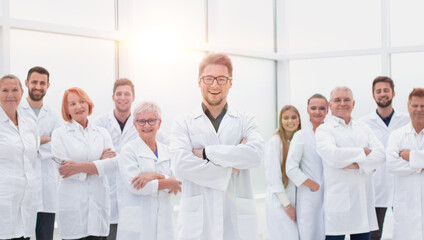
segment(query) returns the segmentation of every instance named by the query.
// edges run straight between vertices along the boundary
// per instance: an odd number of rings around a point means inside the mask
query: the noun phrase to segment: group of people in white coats
[[[62,117],[42,102],[50,84],[50,73],[41,67],[31,68],[25,82],[28,89],[28,96],[18,109],[23,92],[19,79],[12,75],[5,75],[0,81],[1,108],[3,113],[0,147],[5,150],[1,152],[0,200],[5,207],[0,209],[4,222],[0,226],[0,239],[28,239],[35,234],[37,239],[53,239],[54,221],[58,224],[61,239],[81,239],[92,240],[115,239],[258,239],[257,219],[249,170],[260,166],[263,152],[263,141],[253,115],[235,109],[227,104],[227,95],[232,85],[232,61],[226,54],[209,54],[201,62],[199,68],[198,83],[203,99],[193,113],[182,116],[175,120],[169,140],[158,133],[162,121],[160,108],[153,102],[140,103],[131,115],[131,106],[134,100],[134,86],[129,79],[120,79],[115,82],[112,98],[115,104],[113,110],[94,119],[89,119],[94,107],[93,100],[80,88],[75,87],[65,90],[62,102]],[[173,207],[170,201],[170,194],[176,194],[182,190],[178,220],[178,224],[175,229],[172,221]]]
[[[269,239],[307,240],[312,239],[344,239],[347,234],[352,240],[369,239],[380,239],[386,209],[393,207],[395,222],[393,239],[423,239],[424,233],[424,174],[424,88],[413,89],[408,100],[409,116],[393,111],[392,100],[395,94],[393,81],[387,77],[377,77],[373,83],[373,96],[378,106],[376,112],[356,121],[351,116],[355,103],[351,89],[337,86],[331,93],[329,101],[321,94],[315,94],[306,101],[309,120],[301,124],[299,111],[289,104],[280,110],[278,129],[265,146],[253,115],[232,108],[226,100],[233,83],[231,58],[224,54],[208,54],[199,64],[198,83],[202,96],[202,103],[191,113],[180,116],[174,121],[169,139],[162,136],[159,130],[162,122],[161,109],[154,102],[144,102],[137,105],[131,114],[131,108],[135,95],[133,83],[128,79],[118,79],[114,85],[112,98],[115,104],[114,109],[92,120],[88,119],[95,105],[82,89],[74,87],[66,90],[62,102],[62,117],[42,102],[50,84],[48,71],[41,67],[33,67],[28,73],[25,85],[28,89],[28,97],[22,100],[23,88],[18,78],[12,74],[0,78],[0,173],[0,210],[2,217],[0,227],[0,239],[28,239],[35,234],[37,239],[53,239],[54,222],[57,221],[61,238],[94,240],[113,239],[190,239],[209,240],[258,239],[258,226],[249,169],[258,167],[264,158],[267,180],[266,211]],[[178,220],[175,228],[172,219],[173,211],[170,196],[180,192],[181,196]]]
[[[307,100],[307,111],[309,119],[301,130],[300,116],[295,106],[287,105],[280,110],[279,127],[274,135],[267,143],[265,149],[265,163],[267,182],[267,198],[266,203],[267,223],[270,239],[299,239],[303,240],[314,239],[344,239],[347,234],[352,240],[373,239],[381,239],[384,220],[387,208],[393,207],[395,221],[394,225],[393,240],[410,239],[417,240],[424,239],[424,208],[423,203],[424,187],[424,88],[416,88],[411,92],[407,103],[409,115],[394,111],[391,101],[395,95],[393,80],[388,77],[377,77],[372,83],[372,95],[377,104],[376,111],[356,121],[350,117],[355,104],[352,91],[346,87],[336,87],[331,91],[329,103],[321,94],[315,94]],[[332,114],[327,114],[329,107]]]

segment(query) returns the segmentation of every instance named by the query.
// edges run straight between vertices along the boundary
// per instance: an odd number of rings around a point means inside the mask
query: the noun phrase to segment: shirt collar
[[[29,103],[27,98],[23,98],[21,101],[20,106],[25,109],[27,109],[31,107]],[[40,108],[40,111],[47,111],[47,107],[43,104]]]
[[[202,104],[200,106],[196,107],[193,113],[193,118],[197,118],[204,115],[206,116],[206,115],[203,108],[203,101]],[[238,113],[229,106],[227,102],[226,106],[227,110],[226,114],[233,117],[238,117]]]

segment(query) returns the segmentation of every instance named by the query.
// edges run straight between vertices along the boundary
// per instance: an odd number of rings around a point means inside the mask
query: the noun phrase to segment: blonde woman
[[[286,105],[281,110],[279,116],[279,128],[267,143],[265,149],[264,157],[267,183],[266,209],[267,223],[270,240],[280,240],[284,239],[295,240],[299,239],[298,228],[297,230],[295,207],[296,190],[295,185],[289,180],[285,169],[288,151],[290,142],[295,132],[301,129],[300,116],[298,111],[294,106]]]

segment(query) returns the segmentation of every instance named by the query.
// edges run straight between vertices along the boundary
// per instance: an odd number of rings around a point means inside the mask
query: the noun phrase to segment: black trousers
[[[36,232],[36,239],[39,240],[53,240],[54,231],[54,227],[55,215],[54,213],[37,212]]]
[[[118,224],[110,224],[110,228],[109,235],[107,238],[107,240],[116,240],[116,239]]]
[[[380,240],[382,236],[383,228],[384,221],[387,209],[388,208],[376,208],[376,212],[378,224],[379,229],[371,232],[371,236],[370,240]]]

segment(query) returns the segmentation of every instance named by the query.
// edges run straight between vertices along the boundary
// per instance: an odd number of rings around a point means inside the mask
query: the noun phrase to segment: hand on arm
[[[371,152],[371,149],[370,149],[366,147],[362,148],[364,149],[364,152],[367,157]]]
[[[112,150],[110,149],[112,148],[108,148],[104,150],[102,154],[100,159],[112,158],[116,156],[116,153]]]
[[[169,192],[167,193],[171,194],[174,193],[175,196],[178,192],[181,192],[181,181],[178,180],[173,177],[171,177],[167,179],[163,179],[159,180],[159,185],[158,189],[160,190],[165,189],[169,189]]]
[[[247,137],[244,137],[240,142],[240,144],[246,144],[247,142]],[[232,173],[236,173],[240,171],[240,169],[234,168],[232,168]]]
[[[408,161],[409,161],[410,154],[410,150],[408,149],[401,149],[399,153],[399,158],[400,156],[403,160]]]
[[[98,174],[96,166],[91,162],[77,162],[69,160],[70,161],[63,161],[61,166],[59,167],[59,171],[60,175],[64,178],[67,178],[71,176],[82,172],[87,173],[88,177],[90,175]]]
[[[40,136],[40,144],[44,144],[50,142],[51,141],[51,137],[49,136]]]
[[[350,164],[347,166],[342,169],[359,169],[359,167],[358,163],[354,163]]]
[[[309,187],[311,191],[314,192],[318,191],[320,187],[321,186],[314,181],[310,179],[308,179],[302,184],[308,187],[308,189]]]
[[[149,182],[155,179],[159,179],[158,180],[166,178],[161,174],[153,172],[151,172],[149,173],[140,174],[132,179],[131,184],[132,184],[134,188],[138,190],[142,188]]]

